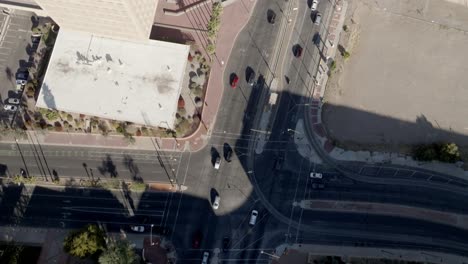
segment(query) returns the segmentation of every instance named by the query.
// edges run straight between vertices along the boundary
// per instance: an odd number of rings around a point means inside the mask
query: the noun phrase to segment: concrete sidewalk
[[[468,257],[461,256],[430,251],[396,249],[390,248],[357,247],[345,246],[330,246],[307,244],[294,244],[290,245],[284,244],[276,248],[275,255],[280,258],[274,257],[272,263],[275,264],[286,264],[290,263],[301,264],[313,263],[311,262],[307,262],[309,256],[340,256],[346,263],[353,257],[357,257],[373,259],[391,259],[411,261],[426,263],[457,264],[464,264],[468,263]]]

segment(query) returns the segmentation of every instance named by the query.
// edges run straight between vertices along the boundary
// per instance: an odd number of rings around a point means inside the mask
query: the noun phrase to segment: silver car
[[[18,105],[20,102],[20,100],[16,98],[8,98],[8,103],[14,105]]]
[[[318,12],[315,16],[314,19],[314,24],[316,25],[320,25],[322,16],[322,14]]]
[[[318,2],[319,4],[318,0],[313,0],[311,6],[311,11],[316,11],[318,6]]]
[[[212,207],[215,211],[216,210],[219,208],[220,199],[220,196],[218,195],[216,195],[216,196],[213,203]]]
[[[14,112],[17,110],[17,106],[13,105],[4,105],[4,110]]]

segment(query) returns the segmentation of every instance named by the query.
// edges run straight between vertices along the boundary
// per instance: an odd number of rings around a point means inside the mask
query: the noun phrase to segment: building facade
[[[0,0],[0,6],[16,8],[34,12],[40,15],[45,15],[51,17],[61,28],[65,28],[70,30],[81,31],[109,38],[137,41],[144,41],[149,39],[156,11],[158,0],[20,0],[10,0],[8,1]]]

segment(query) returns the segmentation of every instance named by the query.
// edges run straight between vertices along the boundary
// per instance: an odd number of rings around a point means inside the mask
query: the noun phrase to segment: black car
[[[273,11],[269,11],[271,12],[268,12],[268,22],[271,24],[275,24],[276,15]]]
[[[319,33],[317,33],[319,32],[315,33],[312,40],[315,45],[319,45],[321,41],[321,38]]]
[[[229,249],[230,245],[230,238],[228,237],[224,237],[223,240],[223,248],[222,246],[223,252],[225,252]]]

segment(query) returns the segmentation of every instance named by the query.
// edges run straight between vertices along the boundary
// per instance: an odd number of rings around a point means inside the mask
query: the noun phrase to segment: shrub
[[[98,127],[101,132],[101,134],[105,136],[108,135],[109,131],[109,129],[106,122],[105,121],[101,121],[98,123]]]
[[[29,87],[28,85],[26,89],[26,94],[28,98],[33,98],[35,94],[35,89],[33,85],[32,87],[32,83]]]
[[[186,135],[189,131],[191,127],[191,126],[190,122],[186,119],[185,118],[181,118],[181,119],[177,125],[176,126],[176,135],[180,137]]]
[[[443,144],[440,149],[439,158],[440,161],[453,163],[459,161],[460,159],[460,155],[458,147],[455,143],[445,143],[447,144]]]
[[[342,55],[344,59],[348,59],[350,57],[350,53],[348,51],[344,51],[343,50]]]
[[[59,132],[63,131],[63,128],[61,123],[57,121],[57,122],[54,123],[55,131]]]
[[[130,186],[130,190],[140,192],[142,192],[146,190],[147,186],[145,183],[136,182],[132,182]]]
[[[58,119],[59,115],[58,111],[52,110],[45,110],[47,111],[45,115],[46,119],[49,119],[47,120],[52,121]]]
[[[336,62],[334,61],[332,61],[330,65],[330,71],[334,71],[335,70],[337,66],[336,67]]]
[[[72,120],[73,122],[73,116],[71,114],[67,114],[67,121],[71,122]]]
[[[138,129],[135,134],[137,136],[142,136],[142,131],[139,129]]]
[[[177,112],[180,116],[185,116],[186,114],[186,109],[184,108],[179,108]]]
[[[125,130],[120,124],[116,129],[116,132],[119,133],[123,134]]]
[[[460,160],[460,155],[458,147],[455,143],[433,143],[435,144],[424,145],[420,145],[416,146],[413,150],[413,156],[416,160],[423,161],[427,161],[438,160],[444,162],[454,163]]]
[[[423,161],[431,161],[437,159],[437,149],[435,144],[430,144],[432,145],[419,145],[415,147],[413,151],[413,155],[416,160]]]
[[[208,53],[208,54],[212,55],[214,54],[216,49],[214,44],[210,43],[206,46],[206,49]]]
[[[343,25],[343,27],[342,27],[345,32],[349,31],[348,30],[348,26],[347,25]]]
[[[197,86],[194,90],[193,88],[193,94],[197,97],[202,97],[203,95],[203,90],[201,86]]]

